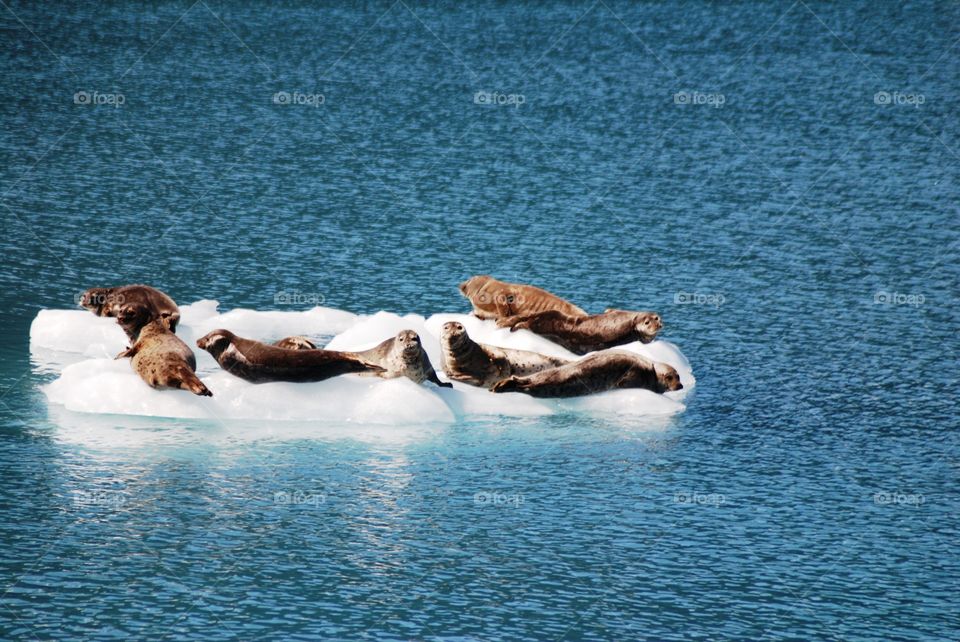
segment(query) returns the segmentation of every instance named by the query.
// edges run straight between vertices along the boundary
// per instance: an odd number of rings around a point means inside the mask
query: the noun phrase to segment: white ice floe
[[[471,337],[478,342],[574,359],[578,356],[528,330],[513,332],[465,314],[438,314],[428,317],[381,312],[367,316],[321,307],[299,312],[261,311],[239,309],[219,314],[216,301],[202,301],[182,307],[178,335],[195,350],[200,377],[214,393],[214,398],[198,397],[182,390],[152,390],[132,371],[129,360],[112,360],[128,344],[125,336],[113,319],[97,317],[84,310],[42,310],[31,325],[31,352],[34,363],[60,376],[43,388],[49,402],[74,412],[213,420],[249,420],[346,424],[376,424],[405,425],[448,423],[460,418],[499,416],[531,417],[570,412],[594,415],[643,416],[668,415],[684,410],[683,399],[696,384],[687,360],[673,343],[661,340],[647,344],[633,343],[622,347],[654,360],[669,363],[678,370],[685,390],[660,395],[646,390],[620,390],[584,397],[558,400],[538,399],[519,393],[497,394],[455,381],[453,389],[440,389],[431,384],[417,385],[406,379],[385,380],[351,374],[316,383],[283,383],[252,384],[224,372],[206,352],[195,347],[195,340],[213,329],[226,328],[243,337],[269,342],[288,335],[303,335],[316,339],[336,335],[325,347],[340,350],[365,350],[407,328],[417,331],[442,381],[439,334],[443,323],[454,320],[463,323]]]

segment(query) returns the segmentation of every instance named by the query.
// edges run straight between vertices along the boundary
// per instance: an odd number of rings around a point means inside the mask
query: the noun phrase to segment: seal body
[[[169,388],[186,390],[202,396],[212,396],[212,392],[202,383],[195,373],[196,365],[195,356],[191,349],[167,327],[164,319],[156,319],[143,327],[139,332],[139,337],[134,345],[119,354],[117,358],[132,357],[131,364],[135,372],[150,386],[158,389]]]
[[[658,393],[683,389],[677,370],[667,364],[654,362],[628,351],[610,350],[591,355],[572,363],[524,377],[513,376],[494,385],[493,392],[521,392],[537,397],[571,397],[592,394],[617,389],[638,388],[650,390]]]
[[[443,369],[449,378],[476,386],[488,388],[499,382],[512,376],[525,376],[570,363],[569,360],[543,355],[536,352],[504,348],[477,343],[468,334],[462,324],[455,322],[444,323],[441,335],[441,344],[443,352]]]
[[[209,352],[226,371],[253,383],[261,383],[277,381],[298,382],[311,382],[322,381],[342,374],[372,372],[376,374],[383,370],[379,366],[365,362],[354,353],[316,349],[302,349],[294,350],[270,345],[237,336],[225,329],[217,329],[197,340],[197,346]]]
[[[358,357],[368,363],[376,364],[384,370],[377,375],[386,378],[406,377],[419,384],[429,380],[440,387],[453,387],[450,383],[440,381],[431,363],[428,355],[422,346],[419,335],[411,330],[403,330],[393,337],[384,341],[377,346],[369,350],[357,353]]]
[[[663,327],[662,320],[657,313],[645,311],[631,311],[610,309],[601,314],[579,317],[572,317],[556,310],[529,315],[520,315],[498,320],[497,325],[503,327],[510,327],[511,331],[526,329],[550,339],[574,353],[583,355],[589,352],[608,349],[638,340],[643,343],[649,343]]]
[[[529,285],[509,283],[497,280],[487,275],[477,275],[459,284],[460,292],[471,301],[473,308],[473,314],[482,319],[497,319],[519,315],[526,315],[549,311],[558,311],[571,317],[588,316],[585,311],[573,304],[543,289]]]
[[[137,284],[108,288],[90,288],[81,295],[79,303],[83,307],[100,316],[117,318],[119,324],[124,330],[131,342],[136,341],[141,329],[155,319],[164,319],[170,331],[175,332],[180,319],[180,313],[177,305],[173,299],[163,292],[147,285]]]
[[[317,345],[305,337],[301,336],[289,336],[281,339],[273,343],[274,346],[287,349],[296,350],[317,349]]]

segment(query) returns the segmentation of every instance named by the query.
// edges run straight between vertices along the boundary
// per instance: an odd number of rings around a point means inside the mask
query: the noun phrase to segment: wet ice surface
[[[180,390],[152,390],[135,374],[128,359],[112,359],[126,346],[126,337],[113,319],[98,317],[84,310],[42,310],[31,325],[31,354],[36,365],[60,376],[42,389],[50,403],[74,412],[192,419],[289,421],[293,422],[403,425],[449,423],[461,418],[488,416],[541,416],[569,412],[625,417],[668,415],[684,410],[683,400],[695,383],[689,363],[675,345],[661,340],[647,344],[633,343],[622,347],[654,360],[668,363],[678,370],[685,389],[663,395],[644,390],[618,390],[585,397],[558,400],[538,399],[519,393],[498,394],[455,381],[453,389],[442,389],[428,383],[420,386],[405,378],[387,380],[350,374],[315,383],[250,383],[223,371],[208,353],[195,347],[195,340],[213,329],[226,328],[243,337],[269,342],[290,335],[306,335],[329,350],[365,350],[407,328],[417,332],[442,380],[439,334],[443,323],[453,320],[463,323],[471,337],[478,342],[576,359],[576,355],[528,331],[512,332],[465,314],[405,315],[381,312],[366,317],[321,306],[302,312],[262,311],[239,309],[218,313],[216,301],[204,300],[182,307],[178,335],[195,350],[200,377],[214,393],[214,398],[202,398]]]

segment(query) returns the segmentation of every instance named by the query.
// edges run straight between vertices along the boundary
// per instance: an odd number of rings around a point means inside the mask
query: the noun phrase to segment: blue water
[[[0,639],[806,640],[959,639],[957,348],[960,5],[953,3],[624,3],[371,3],[329,6],[296,1],[51,5],[6,0],[0,8],[0,171],[2,359],[0,366]],[[542,285],[594,311],[612,305],[661,311],[665,335],[691,359],[698,382],[685,414],[625,425],[579,416],[475,422],[354,438],[349,432],[288,435],[279,426],[74,415],[48,406],[38,387],[55,376],[30,360],[28,326],[40,308],[71,308],[75,292],[91,286],[148,281],[185,303],[215,297],[224,308],[276,309],[275,292],[296,289],[359,313],[467,311],[455,284],[475,272]],[[275,104],[278,91],[306,104]]]

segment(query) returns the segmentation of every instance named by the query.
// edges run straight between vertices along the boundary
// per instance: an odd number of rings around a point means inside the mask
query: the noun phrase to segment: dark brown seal
[[[677,372],[671,365],[651,361],[628,351],[610,350],[591,355],[572,363],[524,377],[513,376],[494,385],[493,392],[522,392],[537,397],[569,397],[587,395],[616,389],[635,388],[647,389],[659,393],[683,389]]]
[[[461,293],[472,302],[474,315],[482,319],[497,319],[519,315],[525,315],[554,310],[573,317],[588,315],[585,311],[573,304],[543,289],[529,285],[509,283],[497,280],[487,275],[476,275],[458,285]]]
[[[274,346],[287,349],[296,350],[317,349],[316,345],[306,337],[297,335],[283,338],[273,343]]]
[[[131,365],[136,373],[151,387],[160,389],[169,388],[186,390],[202,396],[212,396],[212,392],[202,383],[195,373],[196,363],[194,354],[190,348],[167,327],[165,319],[156,319],[143,326],[139,332],[139,337],[131,347],[119,354],[117,358],[132,357]]]
[[[377,375],[386,378],[395,378],[403,376],[408,378],[419,384],[429,380],[440,387],[453,387],[450,383],[440,381],[433,367],[417,333],[411,330],[403,330],[393,337],[384,341],[374,348],[356,354],[359,358],[366,362],[378,365],[385,370]]]
[[[441,336],[441,344],[443,352],[442,368],[450,379],[487,388],[513,375],[520,376],[530,375],[541,371],[570,363],[570,360],[553,357],[530,351],[510,349],[477,343],[470,337],[460,322],[448,322],[443,325]]]
[[[315,349],[291,350],[240,337],[225,329],[217,329],[197,340],[197,346],[209,352],[226,371],[253,383],[261,383],[277,381],[298,382],[312,382],[321,381],[343,374],[369,372],[378,375],[383,368],[363,361],[354,353]]]
[[[532,315],[520,315],[499,320],[496,325],[503,327],[510,327],[511,331],[526,329],[543,336],[577,354],[585,354],[589,352],[607,349],[635,341],[649,343],[663,327],[662,320],[657,313],[645,311],[629,311],[608,309],[605,313],[583,317],[572,317],[557,311],[550,311]]]
[[[141,328],[155,319],[164,319],[171,332],[175,332],[180,319],[180,313],[177,305],[173,299],[163,292],[147,285],[137,284],[108,288],[90,288],[81,295],[79,302],[81,306],[99,316],[116,318],[132,342],[137,340]]]

